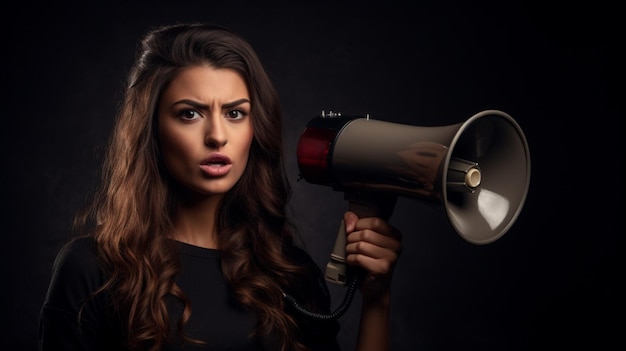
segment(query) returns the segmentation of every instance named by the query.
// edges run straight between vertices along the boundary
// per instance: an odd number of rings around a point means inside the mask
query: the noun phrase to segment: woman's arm
[[[356,351],[381,351],[388,350],[390,345],[390,326],[391,280],[395,266],[402,250],[400,232],[379,217],[358,218],[354,212],[347,211],[344,216],[347,236],[346,240],[346,259],[348,264],[361,270],[363,274],[360,289],[362,296],[362,306],[358,338],[356,345]]]

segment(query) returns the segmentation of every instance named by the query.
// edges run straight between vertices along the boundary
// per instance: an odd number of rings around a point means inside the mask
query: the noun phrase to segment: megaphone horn
[[[310,183],[329,186],[338,191],[365,192],[423,199],[443,204],[443,208],[454,230],[465,240],[474,244],[485,244],[495,241],[507,232],[516,220],[525,202],[530,180],[530,158],[528,145],[522,129],[510,115],[498,110],[485,110],[458,124],[428,127],[407,125],[372,119],[368,117],[344,116],[339,113],[323,113],[310,121],[300,136],[297,147],[297,156],[300,178]]]

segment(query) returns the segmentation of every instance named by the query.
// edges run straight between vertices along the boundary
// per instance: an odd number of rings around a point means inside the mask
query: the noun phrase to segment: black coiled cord
[[[311,312],[303,307],[291,296],[283,292],[283,295],[286,301],[296,309],[300,313],[306,316],[314,319],[325,320],[338,319],[345,313],[352,302],[355,293],[360,279],[359,279],[358,275],[354,275],[349,282],[347,286],[347,290],[343,300],[334,312],[327,314]]]

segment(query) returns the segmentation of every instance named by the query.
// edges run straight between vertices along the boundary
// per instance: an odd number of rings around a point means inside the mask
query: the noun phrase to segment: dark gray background
[[[501,109],[515,118],[525,132],[531,151],[532,173],[527,202],[515,226],[497,242],[483,246],[470,245],[452,231],[440,207],[401,197],[391,220],[404,234],[405,250],[397,268],[393,289],[393,350],[529,350],[544,346],[562,349],[573,346],[607,349],[608,345],[623,344],[623,290],[617,289],[624,273],[621,268],[623,241],[618,222],[623,214],[623,141],[623,98],[615,86],[623,87],[623,61],[617,57],[617,46],[623,46],[623,36],[618,35],[617,10],[602,3],[495,2],[379,3],[353,3],[293,2],[290,6],[232,1],[149,1],[137,2],[17,3],[3,10],[3,114],[0,139],[3,162],[0,185],[2,208],[2,341],[6,350],[36,350],[38,312],[45,294],[54,257],[68,237],[72,217],[91,190],[125,75],[132,61],[137,40],[151,26],[179,21],[211,20],[230,27],[249,39],[258,51],[282,97],[285,115],[287,166],[294,190],[293,215],[312,254],[322,267],[326,264],[345,205],[343,194],[321,186],[297,181],[295,146],[300,132],[309,120],[323,109],[352,114],[370,114],[372,118],[427,127],[461,122],[483,109]],[[343,331],[339,341],[350,351],[355,337],[359,298],[341,320]],[[341,301],[345,289],[332,286],[335,305]]]

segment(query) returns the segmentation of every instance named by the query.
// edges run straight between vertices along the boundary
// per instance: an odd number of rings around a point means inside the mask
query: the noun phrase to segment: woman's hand
[[[363,298],[363,302],[367,304],[388,304],[391,280],[394,269],[402,250],[401,239],[401,233],[386,221],[378,217],[359,218],[353,211],[347,211],[344,215],[346,237],[346,258],[348,265],[359,267],[365,272],[360,287]]]

